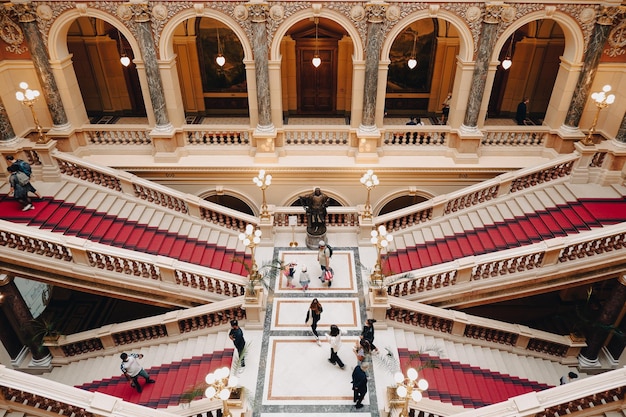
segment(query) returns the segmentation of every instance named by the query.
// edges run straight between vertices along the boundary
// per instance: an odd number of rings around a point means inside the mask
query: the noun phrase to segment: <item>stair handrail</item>
[[[75,179],[84,180],[90,183],[100,185],[106,188],[123,193],[132,198],[139,198],[148,203],[153,203],[161,208],[170,209],[179,214],[187,215],[191,218],[203,220],[220,226],[232,232],[239,232],[245,229],[247,224],[258,225],[258,218],[202,199],[197,196],[177,191],[168,187],[142,178],[128,172],[94,164],[79,158],[54,149],[51,153],[52,158],[56,160],[63,173]],[[79,167],[84,171],[79,172],[70,168],[70,164]]]
[[[623,398],[626,387],[626,367],[580,379],[573,382],[538,392],[531,392],[517,396],[496,404],[490,405],[474,410],[468,410],[454,415],[454,417],[550,417],[557,415],[576,415],[582,410],[589,410],[590,414],[580,414],[584,415],[597,415],[600,409],[604,411],[624,410]]]
[[[151,317],[106,325],[85,331],[67,335],[61,335],[45,342],[53,357],[51,362],[55,366],[64,365],[97,356],[108,355],[135,348],[143,348],[164,343],[175,343],[186,339],[229,329],[231,319],[243,320],[247,317],[244,307],[245,296],[235,298],[180,310],[173,311]]]
[[[572,166],[580,157],[579,153],[574,153],[562,156],[540,165],[521,169],[514,172],[505,172],[492,179],[481,182],[447,194],[438,196],[432,199],[382,215],[376,216],[374,222],[376,226],[384,225],[388,231],[397,231],[423,222],[445,217],[451,213],[455,213],[493,199],[507,195],[520,188],[528,188],[538,185],[543,184],[548,177],[534,181],[523,179],[534,177],[545,171],[561,170],[559,178],[563,178],[570,175]],[[521,183],[515,187],[516,181]]]
[[[572,340],[570,336],[558,335],[521,325],[508,323],[467,314],[462,312],[444,309],[412,301],[392,297],[388,299],[389,308],[386,314],[387,324],[396,327],[406,328],[412,330],[418,327],[420,332],[443,338],[460,343],[472,343],[528,356],[533,356],[563,363],[577,363],[577,357],[579,350],[587,344]]]
[[[326,225],[329,227],[359,227],[359,213],[357,207],[347,207],[331,206],[327,208]],[[297,227],[303,227],[307,225],[307,218],[305,209],[300,206],[274,206],[272,211],[274,220],[273,227],[289,227],[289,216],[296,216],[297,220]]]
[[[626,223],[620,223],[563,237],[557,237],[532,244],[485,254],[468,256],[463,258],[399,274],[392,275],[387,278],[389,285],[389,294],[395,295],[393,289],[410,282],[418,281],[435,277],[448,277],[448,283],[439,282],[440,286],[454,285],[456,283],[473,281],[472,275],[478,267],[503,261],[535,255],[539,255],[533,262],[529,269],[542,267],[566,261],[563,256],[574,256],[578,258],[589,256],[589,250],[580,245],[601,244],[603,240],[613,237],[618,239],[615,244],[619,244],[619,239],[626,234]],[[602,246],[597,246],[593,251],[602,251]],[[605,247],[604,251],[609,252],[614,248]],[[623,248],[626,248],[626,244],[622,244]]]
[[[10,259],[10,265],[21,265],[26,268],[33,269],[39,266],[49,272],[56,263],[61,274],[79,276],[86,274],[92,279],[96,275],[101,284],[108,282],[111,286],[122,285],[126,288],[133,288],[137,291],[143,291],[148,284],[153,292],[166,292],[165,286],[181,296],[200,303],[215,301],[201,295],[211,293],[210,288],[223,290],[225,295],[217,298],[236,297],[244,293],[247,282],[246,277],[189,263],[158,255],[152,255],[121,248],[115,248],[73,236],[67,236],[2,220],[0,220],[0,258]],[[207,290],[193,290],[194,285],[189,279],[196,280],[200,289],[204,286]],[[41,259],[47,260],[43,265]]]

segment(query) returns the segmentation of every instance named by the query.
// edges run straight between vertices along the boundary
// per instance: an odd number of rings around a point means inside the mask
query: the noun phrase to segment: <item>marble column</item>
[[[0,293],[2,296],[0,306],[8,319],[13,329],[20,339],[21,344],[28,346],[35,361],[41,361],[50,355],[48,348],[41,345],[36,336],[36,333],[33,327],[33,317],[27,305],[12,278],[4,275],[0,281]]]
[[[44,97],[50,113],[54,127],[62,130],[69,127],[69,123],[52,70],[47,50],[37,26],[35,10],[27,3],[11,3],[12,7],[18,16],[21,28],[22,28],[26,42],[30,50],[32,60],[42,89],[42,93]]]
[[[469,96],[463,124],[462,123],[461,129],[469,132],[477,130],[477,122],[485,90],[490,61],[497,38],[498,26],[502,6],[498,5],[487,5],[485,15],[483,19],[476,60],[470,88],[471,93]]]
[[[582,350],[579,356],[580,364],[584,366],[597,366],[598,360],[598,355],[604,344],[609,334],[608,327],[614,325],[620,314],[626,302],[626,275],[622,275],[618,280],[617,286],[612,293],[609,300],[605,302],[599,317],[596,321],[597,327],[595,326],[591,335],[587,335],[587,347]]]
[[[378,80],[380,53],[381,46],[384,38],[384,24],[387,5],[383,4],[369,3],[366,7],[368,21],[368,25],[365,56],[366,55],[362,118],[360,130],[365,131],[372,131],[376,130],[375,122],[376,104]]]
[[[617,133],[616,138],[617,141],[626,144],[626,113],[625,113],[622,119],[622,121]]]
[[[579,125],[582,114],[586,104],[593,81],[595,77],[603,50],[615,16],[620,9],[613,7],[603,7],[598,17],[587,46],[583,64],[564,122],[564,128],[568,130],[577,130]]]
[[[247,3],[248,12],[251,24],[252,38],[252,47],[255,64],[255,74],[258,110],[258,117],[257,132],[266,133],[272,133],[275,129],[271,119],[271,102],[269,80],[268,43],[266,22],[269,11],[269,7],[267,3],[255,3]]]
[[[0,146],[6,145],[14,143],[17,139],[12,126],[9,119],[6,109],[0,97]]]
[[[146,78],[156,124],[155,130],[164,132],[173,130],[167,115],[166,104],[162,81],[159,69],[155,44],[152,34],[150,18],[150,13],[148,9],[148,3],[131,3],[129,5],[133,13],[136,25],[137,37],[145,67]]]

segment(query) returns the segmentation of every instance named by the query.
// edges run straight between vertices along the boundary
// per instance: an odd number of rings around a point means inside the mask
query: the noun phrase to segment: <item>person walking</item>
[[[354,352],[358,363],[365,372],[370,368],[372,360],[371,359],[371,346],[369,342],[365,339],[361,339],[356,342],[354,349]]]
[[[309,274],[308,274],[306,265],[303,265],[299,276],[299,282],[302,288],[302,289],[305,293],[308,289],[310,283],[310,279]]]
[[[338,352],[341,346],[341,332],[337,325],[332,324],[330,328],[330,333],[327,334],[327,338],[329,339],[330,347],[330,358],[327,360],[333,365],[337,364],[341,369],[345,369],[345,365],[339,357]]]
[[[238,325],[238,320],[230,320],[231,329],[229,333],[229,337],[233,342],[236,349],[238,353],[238,357],[241,368],[245,368],[245,361],[244,350],[246,342],[245,341],[242,329]]]
[[[352,378],[353,400],[355,403],[355,408],[359,409],[363,407],[362,402],[367,392],[367,373],[362,369],[360,365],[357,365],[354,369],[352,374]]]
[[[10,187],[9,196],[13,196],[22,206],[22,211],[27,211],[35,208],[28,194],[29,187],[30,183],[26,174],[20,171],[16,165],[11,165],[7,168],[10,173],[9,181]]]
[[[21,172],[27,175],[29,179],[28,185],[26,187],[28,192],[32,192],[39,199],[43,198],[32,185],[30,181],[32,176],[32,169],[29,163],[20,159],[16,159],[10,155],[5,158],[10,165],[11,166],[15,166]]]
[[[374,344],[374,329],[373,324],[377,321],[374,319],[367,319],[363,327],[362,332],[360,336],[361,340],[366,340],[368,341],[372,351],[377,352],[379,351]]]
[[[131,386],[135,388],[140,393],[142,392],[142,388],[138,380],[139,376],[143,377],[147,383],[155,383],[155,379],[151,379],[149,375],[141,365],[138,360],[143,358],[143,354],[130,353],[132,354],[122,353],[120,357],[122,361],[120,367],[122,372],[131,383]]]
[[[295,288],[295,285],[293,284],[293,280],[295,276],[296,269],[297,263],[295,262],[291,262],[285,267],[284,274],[287,280],[287,288]]]
[[[318,251],[318,261],[322,272],[319,278],[323,283],[325,280],[326,271],[330,271],[332,275],[332,269],[330,266],[330,250],[326,244],[324,240],[320,240],[318,246],[319,244]],[[329,288],[332,284],[332,279],[327,281]]]
[[[323,309],[317,298],[314,298],[311,303],[306,317],[305,323],[308,323],[309,319],[312,319],[311,329],[316,339],[317,344],[321,346],[321,343],[319,339],[319,335],[317,331],[317,325],[321,317],[321,313],[323,312]]]

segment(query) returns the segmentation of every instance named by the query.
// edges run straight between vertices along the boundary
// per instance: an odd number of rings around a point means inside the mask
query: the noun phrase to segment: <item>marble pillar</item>
[[[33,63],[42,89],[42,93],[44,97],[50,113],[54,127],[61,130],[68,128],[69,126],[68,120],[52,70],[47,50],[37,26],[35,10],[27,3],[12,3],[13,10],[16,12],[28,46],[30,50]]]
[[[597,71],[602,52],[613,23],[613,19],[618,9],[616,8],[603,7],[597,20],[587,46],[583,64],[564,122],[564,128],[570,130],[577,130]]]
[[[50,355],[48,348],[41,345],[40,341],[33,326],[33,317],[27,305],[12,278],[3,274],[3,278],[0,282],[0,292],[2,299],[0,306],[8,319],[14,331],[18,336],[22,344],[28,346],[35,361],[42,360]]]
[[[612,293],[609,300],[604,303],[601,314],[596,321],[597,326],[592,329],[593,333],[587,336],[587,347],[582,350],[579,356],[580,364],[584,366],[597,366],[598,362],[598,355],[604,344],[609,334],[608,327],[613,326],[618,319],[626,302],[626,275],[622,275],[618,280],[617,286]]]
[[[0,97],[0,146],[14,143],[17,139],[12,126],[5,107]]]
[[[477,130],[477,123],[484,94],[489,68],[490,61],[497,38],[498,27],[500,13],[502,6],[498,5],[487,5],[480,36],[476,60],[470,88],[471,93],[469,94],[462,130],[471,131]]]
[[[164,132],[173,130],[168,118],[162,80],[160,73],[156,50],[151,28],[150,15],[147,3],[129,3],[133,12],[137,30],[137,37],[145,67],[145,71],[147,80],[149,93],[155,118],[155,130]]]
[[[255,75],[257,96],[258,114],[258,119],[257,132],[272,133],[275,129],[271,119],[271,102],[269,80],[268,44],[266,22],[269,8],[267,3],[248,3],[248,9],[252,33],[252,46],[255,64]]]
[[[615,139],[619,142],[626,144],[626,112],[623,117]]]
[[[383,4],[369,3],[366,7],[368,22],[367,38],[365,56],[366,56],[362,118],[360,129],[366,131],[372,131],[376,129],[375,122],[377,93],[380,52],[381,47],[384,36],[384,22],[387,5]]]

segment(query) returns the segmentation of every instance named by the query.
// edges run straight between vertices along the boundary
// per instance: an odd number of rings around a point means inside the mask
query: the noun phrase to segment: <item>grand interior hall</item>
[[[458,1],[98,1],[84,2],[19,0],[0,4],[0,167],[6,173],[0,184],[0,417],[202,417],[344,416],[443,417],[626,417],[626,2],[618,0]],[[129,382],[121,371],[121,353],[136,353],[148,377]],[[368,320],[373,320],[375,350],[361,362],[355,351]],[[332,285],[321,279],[320,240],[331,247]],[[317,341],[307,316],[314,298],[322,305]],[[352,381],[365,376],[367,389],[361,405],[355,400]],[[331,325],[340,329],[339,363],[331,354]],[[246,340],[242,351],[229,337],[235,319]],[[289,263],[295,266],[291,282],[285,274]]]

